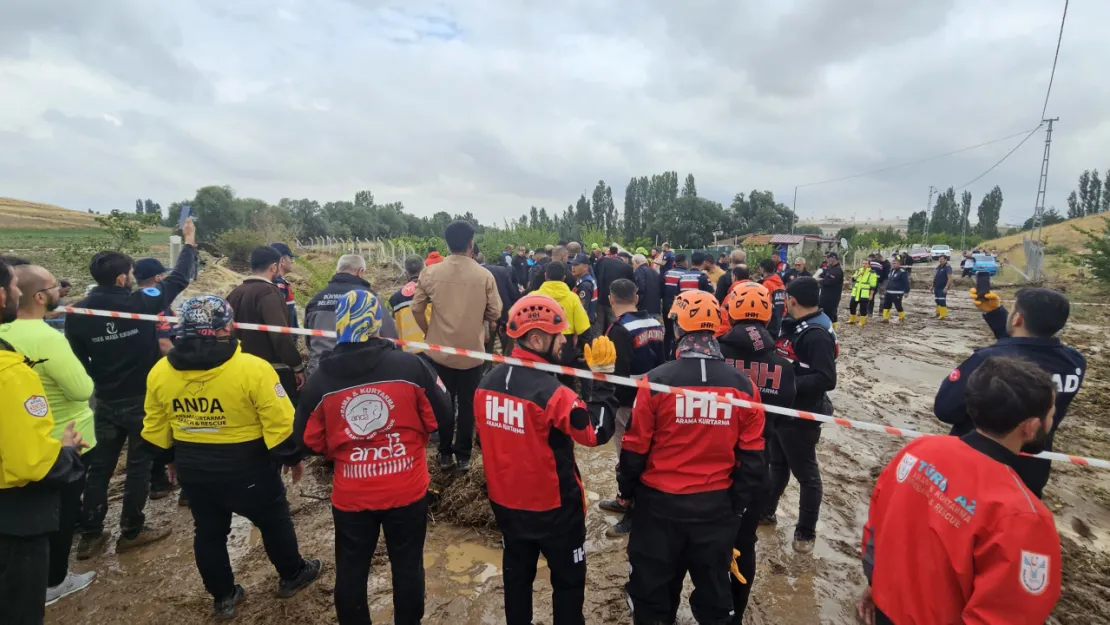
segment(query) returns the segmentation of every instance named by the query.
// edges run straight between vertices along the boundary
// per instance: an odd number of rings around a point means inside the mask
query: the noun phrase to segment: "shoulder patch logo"
[[[907,452],[903,457],[898,466],[896,472],[896,478],[899,483],[904,482],[909,475],[913,468],[918,462],[918,458]]]
[[[285,389],[281,383],[276,383],[274,388],[276,395],[280,398],[285,398],[287,395]]]
[[[404,285],[401,290],[402,295],[406,297],[410,297],[414,296],[416,285],[417,284],[414,280]]]
[[[40,395],[33,395],[24,402],[24,406],[27,412],[34,417],[41,418],[46,416],[49,411],[49,406],[45,397]]]
[[[142,289],[142,292],[146,295],[153,297],[161,296],[162,293],[160,289],[156,287],[147,287]]]
[[[359,391],[344,402],[341,409],[345,420],[349,427],[349,431],[353,437],[371,437],[378,431],[391,425],[390,416],[390,411],[393,406],[393,399],[378,389],[370,387]]]
[[[1022,550],[1021,555],[1020,582],[1025,591],[1033,595],[1041,595],[1047,587],[1049,572],[1050,560],[1049,556]]]
[[[961,373],[959,369],[954,369],[948,376],[949,381],[953,382],[957,382],[961,377]]]

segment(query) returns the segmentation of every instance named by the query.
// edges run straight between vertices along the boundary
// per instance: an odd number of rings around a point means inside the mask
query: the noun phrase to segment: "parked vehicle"
[[[952,251],[949,245],[933,245],[930,251],[930,255],[933,260],[938,260],[941,255],[945,256],[951,259]]]
[[[923,246],[915,246],[910,249],[909,254],[913,263],[918,263],[928,261],[930,258],[930,249]]]
[[[979,272],[984,271],[988,272],[991,276],[996,276],[999,270],[999,265],[995,257],[989,254],[974,254],[973,257],[974,262],[973,273],[977,274]]]

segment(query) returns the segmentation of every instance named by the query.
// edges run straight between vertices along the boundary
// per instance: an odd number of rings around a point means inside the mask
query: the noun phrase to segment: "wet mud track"
[[[819,450],[825,488],[816,551],[810,556],[797,555],[790,549],[799,491],[792,480],[778,512],[779,526],[759,528],[757,576],[745,624],[856,624],[854,604],[865,580],[858,559],[860,535],[874,478],[905,440],[825,425]],[[874,316],[864,328],[846,326],[847,312],[841,316],[839,384],[833,396],[837,415],[940,434],[948,430],[931,415],[933,396],[942,379],[977,346],[994,341],[975,309],[954,303],[949,321],[932,320],[932,300],[917,292],[908,299],[906,326],[880,324]],[[74,571],[98,570],[98,579],[90,588],[47,609],[47,623],[84,624],[207,623],[211,604],[196,571],[191,551],[192,521],[188,511],[169,498],[148,504],[150,522],[171,524],[175,533],[164,542],[118,557],[111,546],[106,554],[87,562],[74,562]],[[1046,496],[1064,543],[1064,595],[1049,623],[1060,625],[1110,623],[1110,472],[1056,463]],[[248,590],[237,623],[274,625],[333,623],[334,543],[330,507],[309,475],[288,491],[304,556],[323,558],[326,569],[320,581],[291,600],[276,599],[276,574],[266,558],[257,531],[238,517],[229,539],[237,580]],[[429,529],[425,552],[427,591],[425,624],[482,625],[503,623],[500,542],[495,530],[456,525],[444,519],[454,515],[442,509]],[[590,507],[587,522],[588,577],[586,595],[586,621],[591,624],[630,623],[623,590],[628,571],[624,540],[607,539],[603,533],[617,518],[596,508],[597,501],[614,495],[614,451],[610,447],[577,450]],[[1065,339],[1088,357],[1089,375],[1056,438],[1058,451],[1110,458],[1110,344],[1101,326],[1079,326],[1065,332]],[[376,556],[369,589],[374,623],[390,623],[392,614],[388,559]],[[453,505],[467,504],[461,513],[471,523],[483,521],[481,481],[468,479],[467,492],[453,492]],[[550,576],[541,560],[534,596],[535,623],[551,624]],[[686,625],[695,623],[685,605],[677,622]],[[450,480],[436,479],[434,486],[450,488]]]

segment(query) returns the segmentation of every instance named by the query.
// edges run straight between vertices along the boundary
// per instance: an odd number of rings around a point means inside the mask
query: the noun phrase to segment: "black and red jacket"
[[[739,322],[725,335],[719,338],[719,343],[727,364],[747,374],[757,388],[764,404],[790,408],[795,400],[795,376],[792,363],[777,353],[775,343],[765,326],[757,322]],[[768,414],[768,423],[773,419]]]
[[[744,408],[697,397],[652,391],[646,386],[640,388],[632,413],[630,426],[624,435],[617,479],[621,498],[648,502],[655,513],[676,520],[705,520],[743,512],[753,500],[764,479],[763,460],[765,415],[761,407]],[[647,381],[709,392],[760,403],[759,393],[746,373],[716,358],[680,358],[650,371]]]
[[[452,407],[445,388],[432,368],[420,357],[403,351],[385,339],[371,338],[368,342],[339,344],[330,355],[324,358],[303,387],[295,419],[295,436],[309,450],[335,461],[332,498],[333,506],[342,511],[382,510],[409,505],[425,496],[430,482],[425,447],[439,419],[450,418]]]
[[[558,382],[554,375],[534,369],[500,364],[484,376],[475,397],[475,420],[482,444],[482,455],[489,497],[501,532],[521,538],[537,538],[567,531],[571,523],[583,521],[585,514],[585,496],[574,455],[574,443],[592,447],[604,444],[612,436],[617,406],[610,384],[595,384],[592,401],[586,404],[574,391]],[[511,356],[525,361],[546,362],[541,356],[517,347]]]
[[[781,336],[777,340],[777,353],[793,364],[796,394],[793,408],[800,410],[827,414],[833,408],[827,393],[835,389],[837,380],[836,361],[839,354],[839,343],[831,321],[824,312],[818,311],[798,319],[788,318],[784,320]]]

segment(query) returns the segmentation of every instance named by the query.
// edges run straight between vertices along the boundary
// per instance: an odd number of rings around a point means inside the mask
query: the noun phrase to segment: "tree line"
[[[1070,193],[1067,199],[1068,209],[1067,215],[1069,219],[1081,217],[1110,211],[1110,170],[1106,170],[1106,180],[1101,182],[1098,169],[1082,171],[1078,179],[1078,187]]]
[[[929,235],[942,234],[954,236],[976,235],[984,239],[991,239],[999,236],[998,224],[1003,202],[1003,195],[1000,186],[996,186],[981,199],[976,210],[977,222],[973,227],[970,222],[970,218],[973,196],[969,191],[964,191],[957,200],[955,188],[950,187],[937,195],[932,209],[928,213],[924,210],[912,213],[907,223],[907,235],[910,239],[923,238],[927,224]]]

